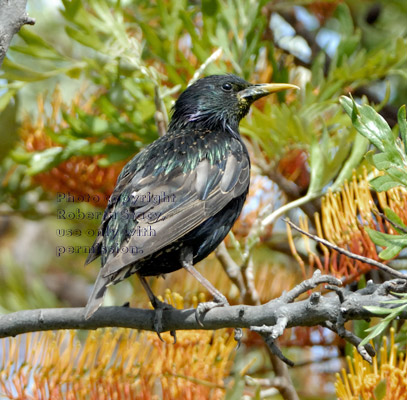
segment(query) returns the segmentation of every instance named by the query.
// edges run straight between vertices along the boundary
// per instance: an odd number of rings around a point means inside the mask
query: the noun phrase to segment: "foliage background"
[[[326,238],[355,252],[378,259],[378,252],[364,227],[392,234],[391,227],[372,210],[390,208],[407,224],[405,191],[395,188],[378,195],[370,191],[367,182],[373,169],[364,158],[370,142],[358,133],[337,99],[351,92],[357,102],[374,105],[397,135],[397,109],[405,102],[407,89],[407,6],[403,0],[375,1],[328,1],[162,0],[152,1],[66,0],[52,1],[28,2],[28,11],[37,21],[35,26],[23,28],[10,49],[0,72],[0,174],[1,182],[0,233],[0,309],[3,313],[30,308],[85,305],[97,272],[97,263],[83,270],[84,252],[69,252],[69,246],[90,246],[99,220],[93,217],[71,220],[57,218],[71,212],[94,213],[102,211],[123,165],[131,156],[158,137],[158,126],[165,126],[171,106],[179,93],[196,77],[216,73],[235,73],[253,82],[292,82],[302,87],[299,93],[286,92],[259,102],[240,126],[254,162],[250,196],[242,215],[225,244],[238,264],[253,269],[255,287],[262,302],[278,296],[318,268],[348,279],[348,283],[362,286],[367,278],[384,279],[381,274],[360,263],[351,262],[290,233],[272,212],[295,200],[289,215]],[[186,369],[181,381],[152,383],[162,371],[149,371],[155,379],[146,381],[143,396],[156,396],[163,392],[172,399],[174,387],[192,385],[192,393],[215,398],[241,398],[243,394],[278,399],[276,392],[268,392],[257,378],[273,377],[265,348],[255,334],[247,334],[242,350],[229,352],[230,332],[222,332],[225,346],[213,351],[230,362],[218,376],[200,375],[200,367]],[[344,366],[345,344],[325,330],[313,328],[287,331],[282,341],[286,354],[299,363],[291,372],[301,399],[335,398],[335,373]],[[162,280],[152,279],[153,290],[176,303],[166,289],[182,295],[179,306],[193,306],[203,289],[181,270]],[[147,300],[137,281],[131,279],[109,290],[105,304],[122,304],[130,299],[132,306],[148,307]],[[213,254],[199,268],[234,304],[243,300],[222,269]],[[203,333],[195,337],[196,346],[214,342]],[[151,348],[169,349],[152,338],[145,339]],[[360,335],[368,323],[358,323],[353,327]],[[10,384],[12,372],[2,375],[3,385]],[[398,257],[398,268],[404,268],[403,251]],[[122,380],[123,376],[116,372],[111,379]],[[148,372],[134,372],[141,380]],[[45,374],[34,370],[26,376]],[[180,370],[166,372],[174,377]],[[399,334],[403,346],[406,335]],[[187,335],[180,346],[191,340]]]

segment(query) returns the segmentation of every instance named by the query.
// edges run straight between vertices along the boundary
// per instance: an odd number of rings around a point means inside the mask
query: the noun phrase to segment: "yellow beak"
[[[268,83],[264,84],[256,84],[238,92],[237,95],[238,99],[250,99],[252,102],[264,96],[277,92],[284,90],[290,89],[294,89],[298,90],[300,89],[298,86],[286,83]]]

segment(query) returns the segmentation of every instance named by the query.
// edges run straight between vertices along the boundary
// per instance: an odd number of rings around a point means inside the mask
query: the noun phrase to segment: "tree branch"
[[[387,281],[381,284],[368,283],[366,288],[353,292],[342,289],[340,296],[330,294],[323,296],[316,291],[306,300],[292,302],[294,296],[300,295],[307,288],[313,287],[317,284],[325,282],[336,284],[337,278],[321,275],[318,270],[311,279],[304,282],[286,294],[263,305],[255,306],[242,305],[210,309],[203,319],[204,328],[195,320],[195,309],[177,310],[166,310],[163,314],[162,326],[164,331],[183,330],[234,328],[265,327],[263,334],[271,333],[272,343],[287,328],[298,326],[311,326],[322,325],[337,333],[356,346],[368,362],[374,350],[366,347],[359,349],[360,339],[344,330],[343,325],[346,321],[353,320],[368,319],[376,315],[368,311],[365,306],[378,306],[390,309],[398,305],[385,302],[396,298],[393,293],[407,293],[407,282],[403,279]],[[122,327],[154,331],[154,311],[124,307],[102,307],[88,320],[84,320],[84,308],[43,309],[20,311],[0,316],[0,338],[36,331],[67,329],[95,329],[103,327]],[[407,319],[407,310],[401,314],[400,318]]]
[[[6,53],[8,49],[13,36],[20,30],[23,25],[28,24],[33,25],[36,21],[32,18],[30,18],[26,12],[26,0],[0,0],[0,66],[1,66]]]
[[[215,254],[222,266],[229,279],[236,285],[239,290],[241,299],[244,299],[246,295],[246,288],[244,284],[243,277],[241,271],[241,269],[233,259],[230,255],[227,249],[224,241],[222,241],[220,245],[215,249]]]
[[[217,256],[229,278],[236,284],[240,291],[241,297],[246,304],[255,305],[260,305],[260,298],[254,285],[254,281],[251,263],[251,260],[244,261],[240,267],[236,264],[230,255],[223,241],[216,251]],[[274,345],[268,345],[268,349],[275,376],[275,377],[280,383],[278,389],[284,400],[299,400],[290,376],[286,363],[288,359],[282,360],[281,354],[276,355],[275,352],[278,348]],[[265,339],[267,345],[267,335],[262,335]]]

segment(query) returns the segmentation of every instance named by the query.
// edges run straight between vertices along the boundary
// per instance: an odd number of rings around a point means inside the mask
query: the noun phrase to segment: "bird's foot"
[[[231,306],[225,297],[220,293],[215,296],[214,297],[213,301],[201,303],[197,306],[195,313],[195,317],[198,324],[203,327],[203,322],[202,320],[207,312],[214,308],[227,306]],[[236,350],[240,347],[242,336],[243,338],[243,332],[241,328],[234,328],[234,338],[237,342]]]
[[[226,306],[229,306],[229,304],[225,296],[224,297],[221,293],[217,293],[214,297],[213,301],[201,303],[199,303],[196,309],[195,313],[195,317],[198,324],[203,327],[204,326],[202,320],[207,312],[214,308]]]
[[[161,332],[163,332],[162,319],[164,309],[165,310],[174,310],[175,308],[169,304],[161,301],[156,298],[152,304],[154,308],[155,312],[153,325],[154,329],[158,336],[160,340],[164,342],[164,341],[161,336]],[[171,337],[172,336],[174,341],[172,342],[175,344],[177,339],[176,338],[176,331],[174,330],[170,331]]]

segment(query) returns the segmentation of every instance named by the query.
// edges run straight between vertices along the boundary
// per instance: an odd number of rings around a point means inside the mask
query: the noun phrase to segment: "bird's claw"
[[[212,301],[210,302],[206,302],[198,304],[198,305],[195,312],[195,317],[198,324],[202,327],[204,326],[202,321],[201,321],[207,312],[214,308],[224,306],[229,304],[227,302],[226,304],[215,302],[216,301]]]
[[[198,305],[195,312],[195,317],[198,324],[202,327],[204,326],[202,320],[206,313],[212,309],[218,307],[229,306],[229,304],[225,296],[224,296],[220,293],[214,297],[213,301],[200,303]]]
[[[214,301],[209,302],[199,303],[195,311],[195,317],[198,324],[202,327],[205,327],[202,320],[206,313],[212,309],[218,307],[231,306],[227,300],[223,295],[218,295],[220,296],[214,297]],[[241,328],[234,328],[234,338],[237,342],[236,350],[240,347],[242,336],[243,338],[243,332]]]
[[[161,332],[163,331],[162,320],[163,311],[166,310],[172,310],[175,308],[169,304],[162,302],[157,299],[154,303],[153,306],[155,310],[155,312],[153,324],[154,329],[157,334],[157,335],[162,342],[164,342],[164,341],[161,336]],[[174,340],[174,345],[177,341],[176,336],[176,330],[171,330],[170,333]]]
[[[234,338],[237,343],[235,350],[238,350],[241,344],[241,341],[243,337],[243,330],[240,328],[235,328],[234,331]]]

